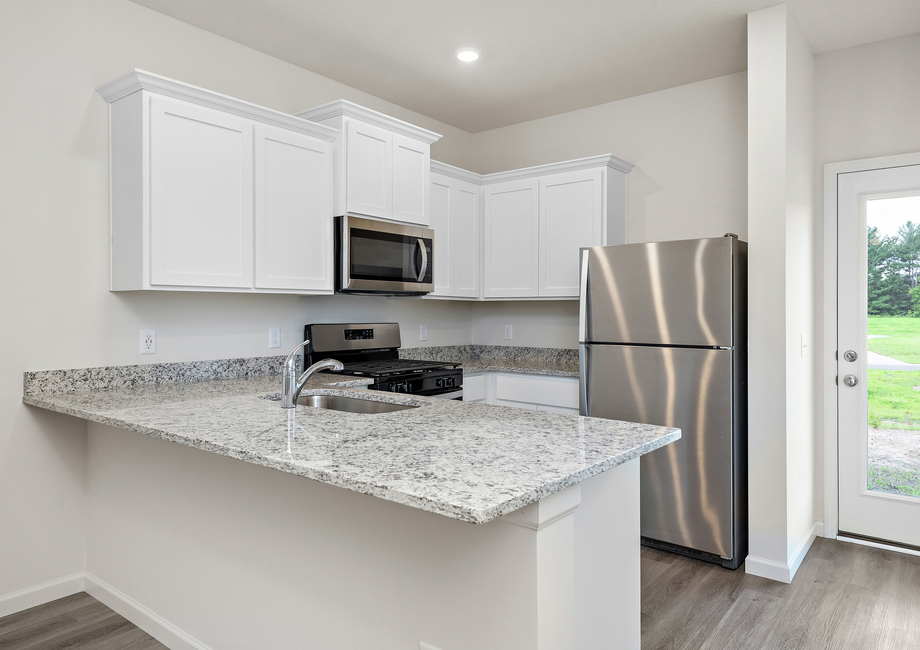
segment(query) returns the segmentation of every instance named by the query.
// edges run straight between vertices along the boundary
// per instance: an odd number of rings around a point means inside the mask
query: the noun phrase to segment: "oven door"
[[[336,292],[343,293],[423,294],[433,291],[433,230],[387,223],[347,215],[336,219]]]

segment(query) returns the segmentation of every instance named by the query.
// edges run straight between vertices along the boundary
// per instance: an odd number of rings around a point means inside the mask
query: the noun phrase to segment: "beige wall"
[[[84,558],[86,423],[21,405],[22,372],[29,370],[268,355],[279,352],[267,348],[267,328],[282,327],[282,350],[295,346],[306,322],[348,319],[397,320],[403,327],[407,345],[418,344],[418,324],[427,324],[430,345],[469,343],[471,306],[462,303],[374,298],[272,296],[151,292],[115,293],[108,292],[108,138],[107,105],[93,90],[136,67],[290,113],[342,97],[413,122],[446,135],[434,148],[437,158],[459,165],[468,165],[468,134],[123,0],[10,0],[0,3],[0,86],[5,90],[0,105],[0,190],[2,305],[0,331],[0,612],[4,596],[82,571]],[[159,348],[156,356],[138,356],[140,328],[156,328]]]
[[[720,236],[729,230],[747,239],[747,176],[746,73],[730,75],[473,135],[473,154],[478,166],[474,171],[487,173],[607,153],[608,152],[637,166],[628,176],[628,239],[630,243]]]
[[[488,173],[607,153],[611,153],[637,166],[628,176],[628,241],[641,242],[720,236],[730,231],[747,240],[747,176],[746,73],[739,73],[473,135],[474,172]],[[483,344],[539,345],[567,348],[577,347],[578,301],[530,303],[500,302],[473,305],[473,342]],[[503,340],[503,324],[513,324],[515,338],[510,342]]]

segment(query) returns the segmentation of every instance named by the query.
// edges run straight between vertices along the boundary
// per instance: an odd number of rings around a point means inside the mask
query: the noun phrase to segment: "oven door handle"
[[[428,256],[426,248],[423,240],[419,238],[416,243],[419,247],[422,257],[422,262],[420,270],[417,279],[418,282],[423,282],[425,277],[428,266]]]

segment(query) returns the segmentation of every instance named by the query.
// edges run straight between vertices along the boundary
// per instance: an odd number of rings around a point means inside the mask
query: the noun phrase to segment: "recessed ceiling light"
[[[469,62],[474,61],[479,58],[480,54],[479,50],[472,48],[462,48],[456,51],[457,58],[462,61]]]

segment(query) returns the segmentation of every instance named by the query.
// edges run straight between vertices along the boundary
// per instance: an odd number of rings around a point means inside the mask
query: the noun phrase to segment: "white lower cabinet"
[[[468,401],[535,410],[579,415],[579,379],[575,377],[564,377],[503,373],[483,373],[464,377],[464,401]]]
[[[434,297],[478,298],[480,294],[480,188],[477,184],[449,175],[451,169],[441,163],[433,163],[431,177],[431,228],[435,231],[434,246]],[[434,171],[436,167],[447,174]]]
[[[110,104],[111,152],[111,287],[112,291],[146,289],[302,293],[332,293],[332,145],[338,133],[333,129],[138,70],[98,90]]]

